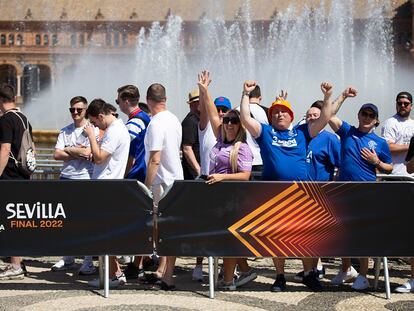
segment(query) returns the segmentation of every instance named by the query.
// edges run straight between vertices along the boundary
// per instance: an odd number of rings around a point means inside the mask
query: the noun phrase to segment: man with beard
[[[382,135],[384,139],[386,139],[390,149],[394,166],[392,174],[403,175],[408,175],[405,161],[411,137],[414,136],[414,120],[410,118],[410,113],[412,109],[412,96],[410,93],[403,91],[398,94],[396,98],[396,114],[385,121],[382,130]]]

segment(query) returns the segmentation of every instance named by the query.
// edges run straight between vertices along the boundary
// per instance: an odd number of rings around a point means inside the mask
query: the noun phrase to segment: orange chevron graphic
[[[323,184],[295,182],[292,185],[263,204],[228,228],[233,235],[257,257],[267,256],[300,257],[317,257],[318,246],[328,241],[331,236],[341,227],[332,211],[325,190],[332,191],[332,189],[324,189]]]

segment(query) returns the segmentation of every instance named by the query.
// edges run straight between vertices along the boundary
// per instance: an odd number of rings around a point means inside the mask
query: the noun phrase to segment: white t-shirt
[[[263,164],[262,159],[260,153],[260,148],[256,141],[251,135],[248,130],[247,132],[246,130],[246,141],[248,144],[253,154],[253,166],[256,165],[261,165]],[[254,104],[250,103],[249,105],[251,114],[252,114],[254,119],[258,121],[259,123],[268,124],[268,118],[264,109],[257,104]],[[239,105],[236,109],[240,111],[240,107]]]
[[[203,131],[198,127],[199,142],[200,154],[200,169],[201,175],[209,175],[210,155],[210,153],[217,140],[212,129],[210,122],[208,122],[206,127]]]
[[[394,116],[386,120],[382,128],[382,134],[383,138],[390,142],[397,144],[404,144],[409,145],[411,137],[414,136],[414,120],[410,119],[405,120],[398,115],[394,115]],[[392,174],[404,175],[408,175],[406,168],[405,162],[406,152],[402,153],[392,154],[392,158],[394,166],[393,169]]]
[[[127,129],[121,119],[115,119],[106,130],[104,135],[100,144],[100,148],[110,154],[110,155],[105,161],[100,164],[95,164],[93,172],[92,179],[123,179],[124,177],[126,167],[129,153],[130,137]]]
[[[183,180],[183,171],[180,158],[180,150],[182,135],[182,127],[177,117],[169,111],[165,110],[153,116],[148,126],[144,141],[145,147],[145,159],[148,166],[150,151],[161,151],[161,158],[159,167],[152,185],[158,185],[163,183],[170,186],[175,180]]]
[[[73,123],[61,129],[54,149],[62,150],[66,147],[89,147],[90,145],[89,140],[87,136],[84,132],[82,127],[76,128],[74,123]],[[77,159],[71,159],[63,162],[63,166],[61,170],[61,177],[72,179],[90,179],[93,171],[93,163],[89,161],[85,160]],[[99,139],[99,129],[95,127],[95,136]]]

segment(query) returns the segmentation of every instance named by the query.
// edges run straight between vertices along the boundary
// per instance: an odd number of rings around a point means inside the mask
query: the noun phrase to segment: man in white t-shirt
[[[263,124],[269,124],[268,121],[267,112],[260,104],[262,99],[261,94],[261,88],[257,84],[253,91],[250,92],[249,97],[249,102],[250,112],[252,117],[259,122]],[[260,180],[262,175],[263,165],[262,159],[260,153],[260,148],[255,139],[251,136],[250,132],[246,131],[246,140],[253,154],[254,158],[253,157],[252,176],[253,180]],[[236,109],[240,111],[240,105]]]
[[[397,113],[392,117],[386,120],[382,128],[382,137],[387,140],[391,153],[394,166],[392,174],[397,175],[408,175],[405,163],[405,161],[411,137],[414,137],[414,120],[409,117],[412,109],[412,95],[407,92],[400,92],[396,98],[396,109]]]
[[[93,165],[91,161],[91,151],[88,137],[84,134],[84,127],[87,123],[86,117],[87,101],[85,97],[81,96],[76,96],[70,100],[70,106],[69,111],[74,122],[60,130],[55,148],[54,159],[63,161],[63,165],[60,176],[60,180],[71,180],[90,179],[93,171]],[[74,256],[65,256],[51,267],[51,271],[62,271],[71,270],[75,268]],[[96,270],[92,260],[92,256],[86,256],[79,271],[79,275],[88,275],[95,274]],[[99,137],[99,130],[95,127],[95,136]]]
[[[85,131],[89,139],[94,163],[94,167],[92,179],[123,179],[128,159],[129,151],[130,139],[128,131],[123,122],[114,115],[116,108],[101,99],[96,99],[92,101],[87,110],[87,116],[91,124],[85,125]],[[125,275],[121,271],[115,256],[110,256],[109,276],[110,276],[109,287],[115,287],[126,283]],[[92,124],[105,132],[99,145],[94,134],[94,128]],[[99,287],[99,278],[88,282],[89,286]]]
[[[183,171],[180,158],[180,150],[182,135],[182,127],[177,117],[166,109],[166,92],[164,86],[156,83],[151,85],[147,91],[147,103],[151,113],[152,117],[151,121],[148,126],[146,135],[144,140],[145,146],[147,169],[145,184],[153,192],[154,206],[155,212],[158,212],[157,207],[158,203],[167,187],[173,184],[174,180],[183,180]],[[173,281],[173,274],[175,263],[175,257],[161,257],[159,267],[155,274],[160,280],[158,283],[161,289],[169,290],[174,288]]]

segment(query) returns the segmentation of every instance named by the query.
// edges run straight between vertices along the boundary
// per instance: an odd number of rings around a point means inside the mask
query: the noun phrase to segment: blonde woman
[[[205,112],[208,116],[212,129],[217,140],[210,153],[210,165],[209,172],[206,183],[210,185],[214,184],[223,180],[249,180],[250,178],[253,159],[253,155],[246,141],[246,131],[240,121],[240,115],[239,111],[233,109],[228,111],[223,117],[221,122],[219,114],[216,108],[220,103],[230,106],[229,100],[224,97],[219,97],[213,102],[208,90],[208,86],[211,82],[208,71],[203,71],[199,76],[200,104],[204,106],[201,112]],[[243,285],[257,277],[256,273],[248,266],[246,258],[224,258],[224,279],[220,281],[218,288],[225,290],[236,290],[237,287]],[[236,265],[238,265],[242,273],[236,281],[234,279],[234,273]]]

